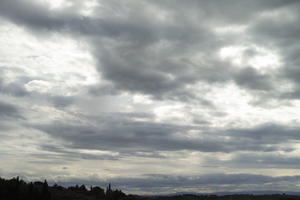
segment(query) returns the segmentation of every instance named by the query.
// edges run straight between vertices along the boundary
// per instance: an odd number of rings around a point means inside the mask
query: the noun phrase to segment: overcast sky
[[[127,192],[142,194],[147,193],[169,193],[183,191],[206,192],[224,191],[279,190],[300,191],[300,101],[300,12],[300,2],[296,0],[163,0],[156,1],[129,0],[0,0],[0,177],[10,178],[18,175],[27,180],[40,180],[46,178],[51,182],[58,182],[62,184],[84,183],[104,186],[109,182]]]

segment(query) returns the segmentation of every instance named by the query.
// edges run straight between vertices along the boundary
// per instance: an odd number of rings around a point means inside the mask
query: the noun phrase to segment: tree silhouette
[[[42,199],[46,200],[50,200],[51,199],[51,195],[49,191],[48,184],[46,180],[45,179],[43,184],[42,191],[42,195],[41,193]]]
[[[104,189],[101,188],[97,186],[93,187],[91,187],[91,191],[90,189],[91,194],[97,198],[98,199],[103,199],[105,198],[105,194]]]

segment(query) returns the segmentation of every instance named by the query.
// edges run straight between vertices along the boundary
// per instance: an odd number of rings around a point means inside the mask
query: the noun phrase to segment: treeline
[[[0,200],[299,200],[300,196],[292,195],[281,194],[267,195],[249,195],[245,194],[241,195],[237,194],[235,195],[225,195],[221,196],[213,195],[187,195],[165,196],[151,196],[145,197],[134,195],[127,195],[120,190],[113,190],[110,185],[104,190],[103,188],[96,186],[91,186],[88,190],[85,185],[78,186],[78,185],[66,188],[58,185],[49,186],[46,180],[43,182],[39,182],[41,181],[27,183],[17,177],[7,180],[0,178]]]
[[[120,190],[112,190],[110,185],[104,190],[103,188],[96,186],[91,186],[88,191],[85,185],[78,186],[78,185],[66,188],[58,185],[49,186],[46,180],[43,182],[39,182],[41,181],[27,183],[18,177],[7,180],[0,178],[0,200],[72,200],[127,200],[128,198],[133,199],[133,196],[127,195]]]

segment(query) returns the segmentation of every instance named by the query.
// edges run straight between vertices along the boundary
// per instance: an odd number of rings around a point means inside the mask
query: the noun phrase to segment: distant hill
[[[187,195],[206,196],[213,195],[221,196],[228,195],[237,195],[241,194],[260,195],[270,195],[279,194],[283,195],[283,194],[287,195],[291,195],[300,196],[300,192],[288,191],[277,191],[268,190],[264,191],[247,191],[229,192],[224,192],[226,191],[220,192],[207,193],[189,192],[180,192],[163,194],[153,195],[145,195],[145,197],[149,197],[166,196],[170,196]]]

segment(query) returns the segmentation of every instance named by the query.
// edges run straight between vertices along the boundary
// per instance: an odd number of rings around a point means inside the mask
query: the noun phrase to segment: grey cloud
[[[299,57],[297,53],[299,51],[298,44],[300,30],[296,24],[298,24],[300,20],[300,16],[298,12],[299,8],[299,3],[294,5],[288,9],[278,11],[279,14],[272,17],[262,17],[253,22],[251,28],[249,28],[249,32],[253,41],[261,46],[273,49],[279,54],[282,65],[279,69],[273,73],[274,79],[274,87],[272,91],[269,95],[273,98],[287,100],[292,100],[299,99],[299,94],[300,82],[299,76],[300,72],[298,67],[300,63]],[[286,84],[287,83],[294,86],[292,89],[287,89],[284,91],[280,91],[276,90],[276,85]]]
[[[185,86],[190,86],[198,82],[218,83],[230,80],[231,73],[228,69],[229,63],[223,63],[214,57],[218,47],[224,43],[222,40],[218,39],[214,33],[207,27],[201,23],[196,27],[192,24],[188,24],[172,22],[167,22],[163,24],[148,21],[145,14],[138,13],[141,19],[135,20],[136,16],[126,16],[124,26],[131,26],[132,20],[136,27],[145,31],[138,31],[132,28],[133,33],[128,36],[126,32],[121,31],[119,37],[113,37],[108,41],[102,38],[92,39],[94,49],[93,53],[98,62],[98,70],[102,77],[112,82],[116,89],[142,93],[150,95],[160,99],[168,98],[169,99],[191,99],[195,98],[193,92],[186,90]],[[196,52],[199,53],[200,60],[197,64],[192,58]],[[148,38],[148,34],[154,35],[153,39],[149,43]]]
[[[267,0],[261,1],[257,0],[249,1],[245,1],[229,0],[222,2],[215,0],[210,1],[200,0],[189,0],[187,4],[179,0],[174,1],[166,0],[164,1],[160,1],[158,4],[164,8],[172,11],[179,16],[183,12],[189,12],[198,17],[206,20],[210,22],[218,22],[224,24],[230,23],[233,24],[243,24],[251,20],[259,13],[265,11],[272,10],[300,3],[296,0],[281,1],[279,0]]]
[[[264,154],[258,154],[242,153],[240,154],[234,155],[232,159],[226,161],[216,160],[218,161],[211,159],[213,160],[207,161],[209,162],[218,165],[233,167],[244,168],[249,168],[256,169],[254,168],[263,169],[269,168],[276,169],[298,169],[299,167],[300,161],[300,157],[294,156],[289,156],[285,154],[276,153]]]
[[[166,158],[166,157],[157,152],[139,151],[134,152],[128,151],[123,151],[116,154],[103,153],[99,154],[95,153],[94,154],[90,153],[85,153],[79,152],[73,149],[67,148],[64,146],[59,146],[42,144],[38,147],[43,151],[45,151],[45,153],[35,154],[33,156],[39,159],[45,160],[45,158],[47,155],[52,156],[58,160],[58,159],[69,160],[71,161],[84,159],[87,160],[119,160],[123,158],[124,157],[140,157],[147,158],[145,157],[152,158]]]
[[[22,75],[20,74],[24,73],[24,71],[19,69],[16,67],[9,67],[1,66],[0,71],[0,93],[7,95],[9,95],[19,97],[23,97],[27,95],[28,95],[28,93],[26,89],[24,88],[24,84],[33,79],[30,77]],[[7,72],[11,72],[19,75],[18,77],[13,80],[7,80],[7,77],[6,79]]]
[[[126,118],[116,116],[108,118],[104,117],[97,120],[98,126],[57,122],[46,124],[37,124],[31,125],[31,127],[42,131],[54,138],[59,140],[68,141],[67,148],[110,150],[121,152],[127,152],[144,151],[148,152],[167,151],[194,150],[204,152],[228,152],[243,151],[272,152],[286,149],[284,143],[299,140],[299,128],[295,127],[291,127],[273,124],[267,124],[246,129],[234,129],[214,131],[207,129],[202,133],[198,133],[198,137],[194,138],[185,137],[190,130],[197,131],[203,130],[203,126],[182,126],[171,124],[167,124],[148,122],[139,122],[134,120],[134,116]]]
[[[295,1],[269,1],[253,1],[249,2],[245,1],[241,2],[242,1],[231,0],[232,3],[222,3],[214,1],[189,1],[189,3],[183,3],[179,1],[160,1],[157,6],[157,7],[173,14],[174,8],[178,11],[178,15],[185,13],[191,12],[191,15],[199,14],[195,16],[200,20],[202,17],[201,23],[205,22],[204,18],[208,20],[203,12],[211,11],[210,14],[220,20],[228,17],[231,21],[245,19],[244,17],[263,10],[272,9],[291,4],[297,2]],[[94,27],[106,35],[119,36],[122,32],[131,37],[131,35],[139,41],[140,36],[144,36],[140,39],[145,40],[144,34],[148,38],[152,38],[154,31],[150,31],[153,26],[148,26],[142,23],[144,19],[148,24],[153,22],[149,16],[145,16],[145,12],[138,9],[146,6],[144,5],[156,5],[158,2],[145,1],[141,3],[137,1],[133,2],[123,1],[125,2],[112,2],[109,3],[103,2],[99,11],[104,12],[108,10],[113,12],[114,8],[118,7],[123,14],[130,9],[136,9],[135,14],[129,13],[125,16],[112,18],[111,21],[99,19]],[[2,15],[25,24],[46,27],[54,27],[58,29],[64,25],[69,26],[66,22],[70,23],[77,12],[69,13],[73,10],[65,10],[64,14],[58,11],[52,11],[44,5],[36,3],[19,0],[15,0],[15,2],[4,0],[1,7],[3,11]],[[84,21],[85,23],[72,24],[85,31],[86,33],[91,30],[90,21]],[[171,18],[179,19],[179,22],[194,23],[194,21],[186,21],[185,18],[171,15]],[[169,31],[169,36],[183,37],[182,32]],[[76,19],[90,19],[87,17],[79,17]],[[134,15],[137,15],[141,18],[134,18]],[[239,9],[232,8],[233,5],[239,8]],[[190,31],[181,29],[186,33]],[[183,23],[181,27],[185,27]],[[38,12],[31,12],[35,10]],[[105,9],[101,10],[104,6]],[[248,9],[242,9],[246,7]]]
[[[28,93],[25,88],[21,85],[15,82],[7,84],[1,84],[0,82],[0,92],[4,94],[20,97],[22,97],[28,95]]]
[[[21,111],[15,106],[11,104],[1,101],[0,102],[0,117],[2,120],[5,119],[18,119],[23,118],[21,114]]]
[[[273,82],[271,81],[271,77],[263,74],[260,74],[259,72],[252,68],[246,68],[239,71],[238,72],[235,76],[235,81],[236,81],[238,85],[243,86],[250,89],[257,90],[272,90],[273,88]]]
[[[291,91],[283,92],[285,93],[280,94],[279,98],[283,99],[284,100],[296,100],[300,98],[300,87],[297,87]]]
[[[50,104],[57,108],[62,109],[69,106],[73,104],[75,100],[75,96],[54,95],[52,94],[35,91],[30,91],[25,88],[25,85],[31,81],[37,80],[41,80],[54,81],[47,77],[43,77],[33,76],[27,75],[23,69],[16,67],[9,67],[1,66],[0,75],[0,94],[7,96],[20,98],[24,101],[30,101],[33,103],[41,102]],[[14,79],[8,77],[10,73],[14,74]]]
[[[227,130],[226,132],[230,135],[237,138],[246,143],[247,141],[252,142],[250,141],[255,141],[255,143],[262,144],[277,144],[294,140],[299,140],[300,138],[299,131],[300,131],[299,127],[295,126],[287,126],[276,124],[264,124],[253,128],[237,129]]]
[[[86,154],[82,154],[79,156],[83,159],[88,160],[118,160],[119,158],[118,156],[104,155],[100,155]]]
[[[15,126],[13,126],[10,124],[4,123],[3,121],[1,122],[0,123],[0,127],[2,132],[1,133],[1,138],[4,139],[10,138],[9,137],[5,132],[10,130],[15,129]]]
[[[49,99],[53,104],[55,107],[61,108],[66,107],[72,104],[73,104],[74,100],[74,97],[70,96],[51,96]]]
[[[47,133],[53,137],[71,141],[72,143],[70,146],[74,148],[101,149],[110,150],[112,149],[117,150],[124,150],[129,149],[135,151],[135,150],[144,149],[152,151],[151,149],[170,150],[176,150],[179,148],[187,149],[194,148],[201,148],[209,150],[213,147],[206,143],[195,143],[191,140],[181,140],[171,135],[187,128],[173,125],[154,123],[132,122],[125,122],[117,123],[112,121],[105,125],[108,127],[97,128],[97,127],[62,124],[60,123],[44,125],[37,125],[34,127]]]
[[[155,49],[155,45],[159,45],[161,39],[158,39],[152,43],[136,47],[134,38],[129,40],[124,38],[124,44],[118,40],[119,44],[114,47],[102,42],[102,40],[96,47],[95,57],[98,57],[98,69],[105,79],[112,81],[116,88],[122,90],[127,90],[140,93],[149,94],[158,98],[169,98],[173,96],[179,96],[183,93],[185,97],[191,96],[190,92],[185,91],[184,87],[189,84],[193,84],[198,80],[197,75],[201,76],[206,79],[210,79],[213,70],[204,71],[207,66],[198,66],[204,70],[197,74],[196,67],[186,62],[174,62],[170,60],[170,55],[174,57],[178,54],[174,54],[169,50],[174,51],[171,49]],[[174,48],[180,48],[185,41],[177,42],[167,41],[171,38],[167,38],[166,44]],[[201,43],[201,39],[197,41]],[[106,50],[104,47],[110,48]],[[177,32],[181,30],[174,30]]]
[[[203,20],[198,21],[194,21],[187,17],[188,21],[181,20],[175,16],[171,15],[172,20],[165,22],[163,27],[148,21],[145,15],[141,15],[139,20],[134,20],[134,16],[128,15],[124,24],[125,28],[132,25],[127,22],[132,20],[138,28],[145,29],[145,31],[138,31],[135,29],[131,29],[134,33],[130,33],[135,37],[128,37],[126,31],[121,31],[119,37],[113,37],[109,43],[98,38],[93,45],[95,49],[93,52],[98,61],[98,71],[104,78],[111,81],[117,89],[143,93],[151,95],[157,98],[170,98],[179,97],[179,100],[193,99],[196,96],[191,95],[192,92],[185,90],[185,86],[192,85],[196,83],[203,82],[211,84],[229,82],[232,80],[239,86],[246,89],[269,91],[275,87],[275,83],[271,75],[260,74],[258,71],[249,68],[243,69],[238,69],[214,56],[220,47],[224,46],[233,41],[224,41],[216,35]],[[270,1],[263,3],[258,2],[250,3],[234,3],[235,6],[247,7],[252,6],[257,10],[262,7],[262,10],[270,10],[293,3],[293,1],[283,3],[279,1],[275,3]],[[182,5],[182,7],[199,8],[203,5],[206,10],[214,9],[221,4],[211,3],[190,1],[191,4],[183,4],[177,1],[174,5],[170,2],[161,3],[168,12],[173,13],[167,8],[174,6]],[[193,52],[201,52],[201,58],[197,64],[190,58],[194,56]],[[226,3],[223,15],[225,16],[230,15],[231,7],[226,7],[231,4]],[[182,96],[190,98],[180,98],[180,90],[187,93]],[[148,34],[155,35],[149,43],[148,39]],[[177,7],[182,17],[186,12]],[[142,25],[148,24],[147,29]],[[145,38],[141,40],[135,38]],[[234,11],[241,10],[236,8]],[[240,11],[245,15],[244,11]],[[198,28],[194,28],[196,24]]]
[[[45,6],[44,6],[40,3],[29,1],[31,2],[20,0],[16,0],[12,1],[6,0],[4,0],[0,2],[0,6],[1,16],[5,17],[19,24],[28,26],[33,29],[36,28],[51,29],[55,31],[58,27],[63,27],[64,24],[60,17],[63,17],[60,15],[59,17],[56,12],[55,14],[51,13],[49,9]]]
[[[116,90],[116,88],[111,84],[103,84],[101,85],[92,85],[87,88],[88,94],[94,96],[100,96],[113,95],[117,95],[121,93],[121,91]]]
[[[252,8],[249,14],[258,9],[267,10],[287,5],[295,1],[289,1],[284,3],[269,1],[262,3],[258,1],[227,4],[213,2],[199,1],[192,1],[188,4],[176,3],[164,1],[157,5],[153,2],[143,2],[151,6],[158,6],[170,14],[170,19],[164,22],[149,19],[150,11],[143,12],[139,9],[145,5],[137,2],[132,3],[132,7],[125,6],[125,3],[118,3],[121,16],[115,17],[105,15],[88,17],[82,17],[71,10],[65,10],[65,13],[51,10],[44,5],[18,0],[18,5],[6,0],[1,2],[2,15],[18,23],[26,25],[33,30],[48,29],[55,31],[62,31],[71,35],[85,37],[89,42],[92,48],[92,52],[98,63],[97,69],[103,78],[110,81],[113,85],[110,90],[123,90],[147,94],[159,99],[169,99],[185,101],[192,99],[202,99],[185,88],[199,82],[205,82],[211,84],[234,80],[239,86],[252,89],[261,90],[272,89],[270,78],[248,69],[240,71],[227,63],[214,56],[219,48],[231,42],[218,37],[204,20],[189,19],[194,14],[186,12],[188,8],[199,8],[204,11],[209,9],[220,20],[225,16],[232,20],[245,15],[244,9],[239,13],[229,5],[234,5],[241,8],[245,7]],[[186,16],[181,20],[171,11],[175,5],[181,16]],[[200,59],[196,64],[192,58],[196,56],[195,52],[200,53]],[[111,10],[115,4],[104,3],[105,9]],[[130,12],[124,12],[135,8],[134,15]],[[222,17],[218,15],[218,10],[222,10]],[[195,15],[200,19],[206,17]],[[33,13],[32,10],[39,10]]]
[[[47,165],[61,165],[80,160],[80,157],[71,156],[66,154],[64,155],[56,154],[38,153],[33,153],[28,156],[29,157],[28,162],[31,163],[42,165],[42,164]]]
[[[274,47],[285,47],[288,51],[289,47],[294,47],[293,43],[291,42],[298,38],[299,38],[299,28],[295,25],[299,20],[299,14],[296,12],[300,5],[295,5],[288,10],[284,10],[277,16],[264,18],[256,20],[250,30],[253,35],[251,36],[266,46],[274,45]],[[283,17],[285,13],[289,17]],[[293,46],[288,46],[289,43]]]
[[[67,163],[84,160],[118,160],[122,157],[118,155],[103,154],[99,154],[85,153],[64,147],[53,145],[42,144],[38,147],[41,149],[40,153],[34,153],[30,154],[31,161],[32,163],[37,162],[41,164],[52,164],[56,163],[61,165],[63,163]]]
[[[81,125],[75,125],[59,123],[39,125],[34,125],[33,127],[45,132],[54,138],[71,141],[71,145],[68,147],[77,148],[96,149],[120,151],[128,151],[133,152],[141,150],[151,151],[152,153],[153,149],[160,150],[170,150],[195,149],[203,151],[227,151],[227,148],[219,144],[218,141],[203,141],[199,140],[197,141],[189,139],[183,137],[185,131],[189,129],[188,127],[183,127],[175,125],[145,122],[106,121],[104,127],[96,127]],[[180,132],[180,136],[175,135]]]

